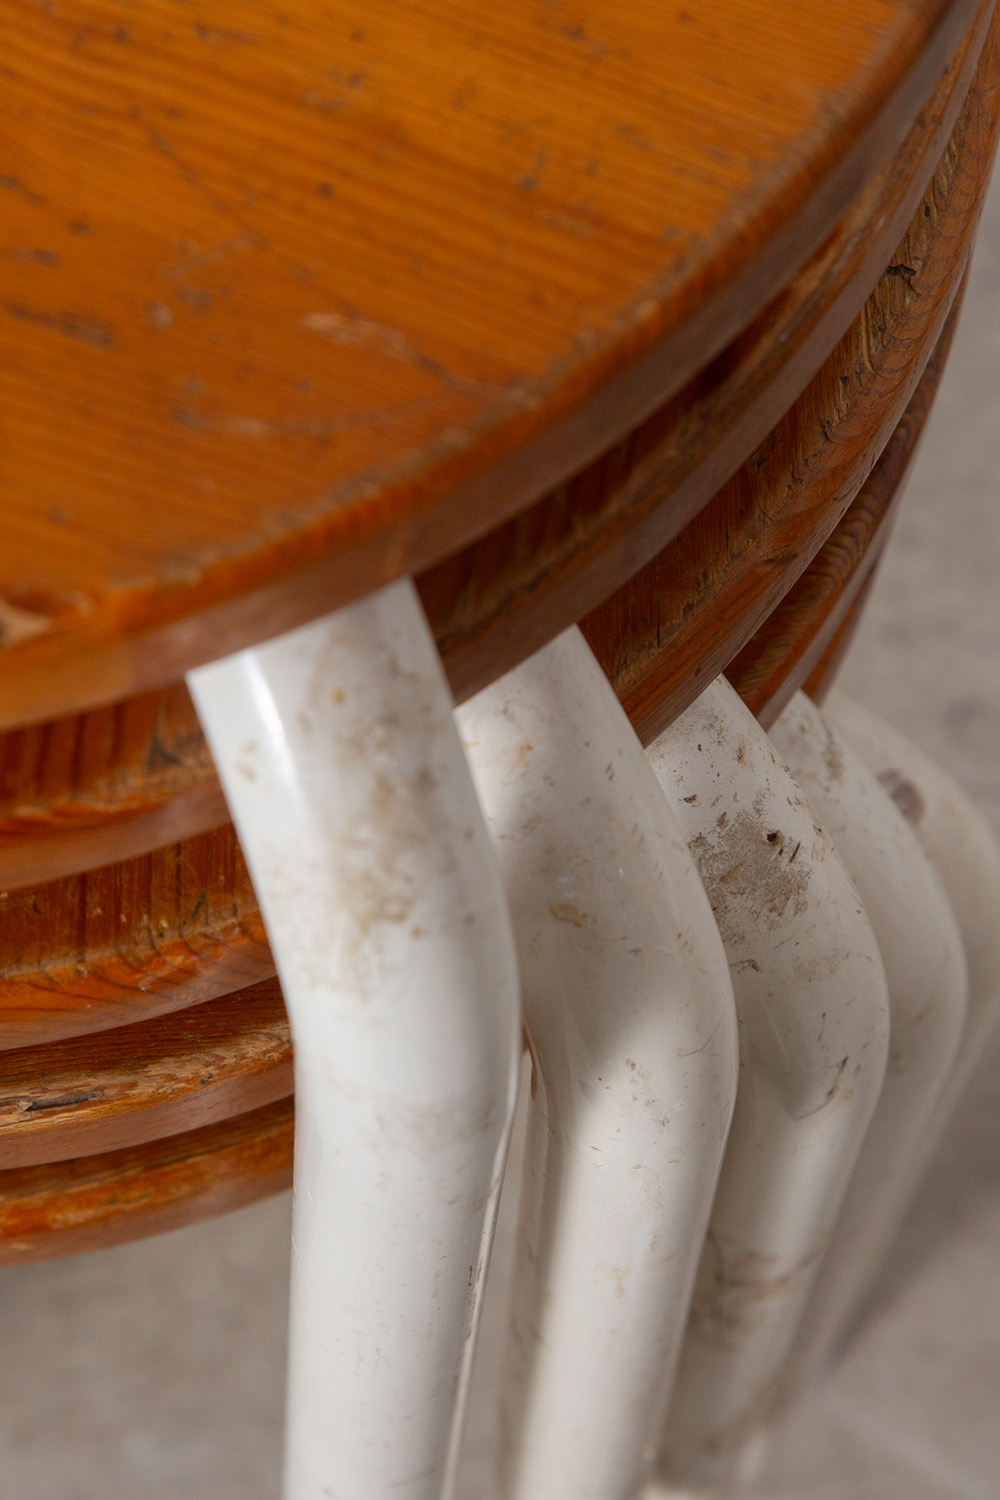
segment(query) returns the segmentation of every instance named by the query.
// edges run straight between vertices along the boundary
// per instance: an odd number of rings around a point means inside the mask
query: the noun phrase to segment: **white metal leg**
[[[497,1218],[493,1251],[486,1283],[469,1389],[468,1411],[458,1473],[457,1494],[460,1500],[498,1500],[500,1457],[503,1446],[503,1408],[509,1361],[506,1356],[509,1342],[522,1194],[526,1139],[538,1086],[533,1074],[531,1055],[526,1048],[523,1054],[518,1094]]]
[[[488,814],[496,830],[519,951],[526,1018],[536,1069],[515,1291],[513,1364],[502,1493],[506,1500],[629,1500],[638,1493],[654,1459],[735,1091],[736,1043],[732,991],[718,931],[683,841],[618,701],[575,628],[460,710],[460,724]]]
[[[297,1142],[286,1500],[438,1500],[449,1493],[474,1326],[514,1093],[519,1036],[514,952],[500,879],[453,721],[449,693],[412,585],[406,581],[297,632],[195,672],[189,680],[247,856],[279,968],[296,1044]]]
[[[831,693],[823,713],[869,765],[905,815],[943,884],[962,934],[968,965],[969,988],[967,1017],[957,1059],[925,1137],[923,1164],[929,1158],[990,1036],[1000,1021],[1000,850],[985,819],[968,798],[937,765],[873,713],[839,691]]]
[[[720,1483],[738,1469],[771,1402],[881,1088],[888,1046],[888,996],[875,936],[841,860],[767,738],[728,685],[720,678],[649,750],[651,761],[678,814],[712,904],[727,949],[740,1022],[741,1071],[736,1110],[711,1220],[667,1429],[664,1472],[675,1485]]]
[[[856,884],[876,934],[887,976],[891,1013],[890,1058],[883,1090],[800,1331],[786,1380],[789,1393],[828,1359],[885,1255],[911,1193],[915,1165],[923,1159],[926,1136],[956,1058],[965,1021],[967,977],[963,943],[945,892],[911,828],[875,775],[804,694],[795,696],[770,735],[832,838]]]

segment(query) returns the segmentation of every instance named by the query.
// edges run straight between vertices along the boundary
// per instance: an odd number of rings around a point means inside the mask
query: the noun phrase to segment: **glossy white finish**
[[[772,1400],[881,1088],[888,1047],[888,996],[875,937],[844,865],[767,738],[728,684],[721,678],[647,752],[687,838],[715,912],[732,973],[740,1026],[741,1069],[737,1105],[705,1247],[666,1433],[663,1474],[682,1489],[728,1481],[746,1465]]]
[[[629,1500],[638,1493],[654,1460],[735,1092],[736,1030],[731,984],[719,935],[689,854],[627,719],[579,632],[573,628],[458,712],[485,808],[496,831],[517,941],[536,1086],[529,1126],[514,1308],[502,1495],[505,1500]]]
[[[485,1287],[469,1389],[468,1408],[456,1486],[459,1500],[497,1500],[499,1485],[499,1458],[502,1448],[502,1410],[514,1289],[513,1285],[522,1195],[526,1138],[531,1116],[533,1092],[537,1093],[530,1054],[526,1047],[522,1056],[518,1096],[499,1205],[493,1251]]]
[[[869,765],[908,820],[947,893],[964,942],[968,967],[968,1011],[958,1056],[925,1139],[923,1161],[930,1156],[973,1069],[982,1056],[991,1032],[1000,1024],[1000,850],[986,820],[960,788],[935,763],[868,709],[838,691],[830,694],[823,713]]]
[[[962,939],[943,888],[910,826],[874,773],[804,694],[797,694],[772,730],[771,737],[835,844],[858,889],[875,932],[886,973],[891,1013],[890,1056],[883,1090],[798,1335],[785,1387],[789,1394],[828,1360],[880,1265],[911,1195],[915,1168],[923,1161],[927,1135],[958,1052],[966,1015],[967,973]]]
[[[189,680],[233,813],[267,923],[296,1042],[297,1137],[286,1500],[442,1500],[450,1491],[472,1340],[515,1088],[520,1042],[514,952],[500,879],[452,717],[450,696],[413,587],[408,580],[296,632],[193,673]]]

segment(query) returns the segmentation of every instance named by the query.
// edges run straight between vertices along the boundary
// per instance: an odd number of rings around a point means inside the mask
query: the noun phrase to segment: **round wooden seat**
[[[10,151],[0,161],[5,217],[5,315],[0,320],[0,888],[0,1068],[7,1067],[0,1118],[0,1261],[67,1253],[220,1212],[287,1183],[291,1160],[290,1048],[266,932],[182,674],[413,574],[459,703],[578,621],[646,744],[723,669],[765,725],[800,685],[821,692],[849,635],[944,364],[993,154],[998,116],[997,40],[988,3],[849,0],[832,24],[799,5],[742,0],[669,12],[650,5],[431,7],[207,2],[191,12],[160,0],[128,18],[107,0],[74,0],[56,10],[19,11],[7,26]]]

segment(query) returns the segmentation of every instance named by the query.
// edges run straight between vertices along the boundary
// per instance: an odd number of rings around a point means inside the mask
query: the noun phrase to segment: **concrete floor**
[[[0,1275],[0,1500],[276,1500],[279,1490],[289,1204],[285,1197],[212,1223],[76,1260],[10,1269]],[[1000,1480],[1000,1040],[982,1066],[905,1229],[872,1316],[836,1376],[789,1421],[750,1500],[999,1500]],[[841,681],[952,771],[1000,833],[1000,491],[996,428],[1000,417],[1000,192],[995,191],[986,218],[956,346],[880,583]],[[459,1500],[478,1500],[472,1479]]]

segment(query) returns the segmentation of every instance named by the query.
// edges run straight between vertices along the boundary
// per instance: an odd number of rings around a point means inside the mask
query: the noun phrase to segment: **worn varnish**
[[[807,682],[835,640],[841,653],[849,642],[849,631],[841,632],[846,619],[856,622],[854,608],[881,556],[944,369],[960,309],[960,291],[939,340],[903,416],[876,465],[852,505],[806,571],[726,670],[726,676],[765,729],[775,722],[796,691]]]
[[[6,136],[0,170],[4,206],[0,400],[6,417],[0,591],[4,626],[2,723],[48,718],[176,679],[186,666],[263,637],[453,552],[615,443],[745,329],[895,158],[901,142],[967,33],[944,89],[961,99],[987,6],[972,0],[843,0],[833,27],[793,0],[730,0],[725,12],[584,0],[567,10],[528,0],[491,8],[391,0],[371,16],[342,0],[325,5],[153,0],[127,15],[111,0],[32,8],[2,0]]]
[[[983,0],[844,0],[833,25],[788,0],[729,0],[725,14],[583,0],[573,11],[532,0],[492,8],[392,0],[359,16],[357,6],[154,0],[127,14],[106,0],[31,9],[2,0],[6,136],[0,148],[0,413],[0,725],[0,1131],[9,1165],[0,1175],[0,1261],[49,1257],[138,1237],[231,1209],[289,1185],[292,1145],[289,1038],[260,915],[180,673],[188,666],[303,621],[400,574],[414,570],[458,698],[467,697],[578,617],[646,740],[726,665],[763,718],[804,678],[817,691],[844,647],[945,354],[944,323],[965,269],[994,143],[998,62]]]
[[[139,1147],[33,1167],[0,1171],[0,1264],[53,1258],[92,1250],[152,1235],[246,1206],[291,1186],[293,1100],[283,1099],[262,1109]]]
[[[0,1049],[13,1048],[139,1021],[230,992],[274,975],[274,967],[253,889],[231,825],[138,858],[37,887],[27,887],[0,895]]]
[[[745,645],[809,563],[854,499],[903,410],[930,355],[966,265],[993,145],[996,53],[991,41],[981,63],[979,79],[921,205],[889,268],[838,347],[762,446],[655,561],[583,622],[586,633],[644,740],[652,738]],[[11,890],[3,900],[8,915],[0,934],[0,1046],[16,1047],[126,1023],[215,997],[274,974],[263,927],[231,825],[169,848],[47,885]],[[576,515],[587,486],[581,483],[566,511],[553,501],[552,516]],[[507,555],[516,568],[545,549],[536,546]],[[608,484],[606,464],[588,482]],[[206,774],[195,750],[196,777]]]
[[[899,155],[764,315],[712,366],[618,445],[515,519],[417,579],[458,702],[514,664],[622,584],[661,533],[672,534],[680,516],[709,499],[713,487],[748,455],[846,325],[860,283],[869,285],[874,273],[872,238],[864,232],[869,215],[892,227],[914,196],[914,176],[955,106],[953,80],[940,84]],[[0,736],[0,885],[11,888],[79,871],[103,860],[122,859],[218,825],[226,819],[225,805],[189,699],[180,684],[161,692]],[[960,194],[949,191],[946,200],[934,195],[933,216],[946,233],[968,213]],[[974,97],[981,112],[992,59],[984,56]],[[963,153],[975,155],[963,127]],[[983,164],[965,161],[970,176]]]
[[[701,504],[765,434],[842,331],[885,260],[885,246],[912,211],[925,174],[955,115],[979,40],[978,22],[966,35],[951,72],[940,81],[896,156],[871,178],[835,229],[774,301],[709,368],[619,444],[507,525],[423,575],[419,583],[458,700],[508,668],[617,587]],[[177,685],[164,691],[0,737],[0,885],[9,888],[69,874],[103,861],[120,860],[217,825],[225,819],[224,804],[186,692]]]
[[[204,1003],[177,1014],[55,1044],[30,1047],[0,1054],[0,1161],[9,1169],[130,1147],[228,1119],[292,1094],[292,1042],[278,981],[271,980],[212,1003]]]

